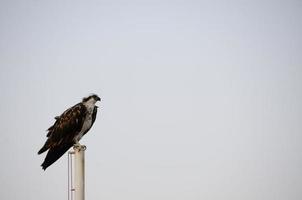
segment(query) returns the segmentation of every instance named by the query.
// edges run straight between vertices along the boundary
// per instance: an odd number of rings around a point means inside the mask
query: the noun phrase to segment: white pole
[[[86,147],[83,145],[79,146],[74,146],[74,155],[75,161],[74,159],[75,171],[75,194],[75,200],[85,200],[85,153]]]

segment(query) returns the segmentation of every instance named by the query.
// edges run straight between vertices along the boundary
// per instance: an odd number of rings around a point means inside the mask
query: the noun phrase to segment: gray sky
[[[1,101],[0,107],[2,160],[0,167],[0,199],[67,199],[67,154],[44,172],[40,167],[45,155],[38,156],[37,152],[46,139],[46,130],[54,121],[53,117],[58,115],[90,93],[96,93],[103,98],[95,126],[80,142],[87,145],[86,158],[86,199],[119,200],[152,200],[156,199],[191,200],[300,200],[302,196],[302,151],[301,147],[302,113],[302,55],[302,1],[133,1],[2,1],[0,3],[0,77]]]

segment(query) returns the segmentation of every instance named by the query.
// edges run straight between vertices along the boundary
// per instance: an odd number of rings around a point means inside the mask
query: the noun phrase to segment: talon
[[[75,148],[73,149],[80,149],[81,148],[81,144],[78,142],[76,143],[75,143],[73,147]]]

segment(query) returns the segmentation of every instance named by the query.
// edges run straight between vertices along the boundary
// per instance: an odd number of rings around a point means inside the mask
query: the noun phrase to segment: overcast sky
[[[28,1],[0,0],[0,88],[1,94],[0,115],[1,125],[0,144],[2,151],[0,165],[0,200],[23,199],[38,200],[67,199],[67,154],[44,172],[40,166],[45,156],[36,154],[46,140],[46,130],[54,122],[53,118],[80,101],[86,94],[95,93],[102,98],[98,115],[93,128],[80,142],[86,145],[86,199],[117,200],[302,200],[302,133],[302,54],[302,1],[215,1],[166,1],[162,0],[146,1],[80,1],[74,0]]]

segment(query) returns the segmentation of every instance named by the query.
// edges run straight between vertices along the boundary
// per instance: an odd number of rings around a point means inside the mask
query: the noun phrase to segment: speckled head
[[[101,98],[99,97],[97,96],[99,95],[93,94],[89,95],[88,97],[84,97],[82,100],[83,103],[90,101],[95,101],[93,102],[101,101]]]

